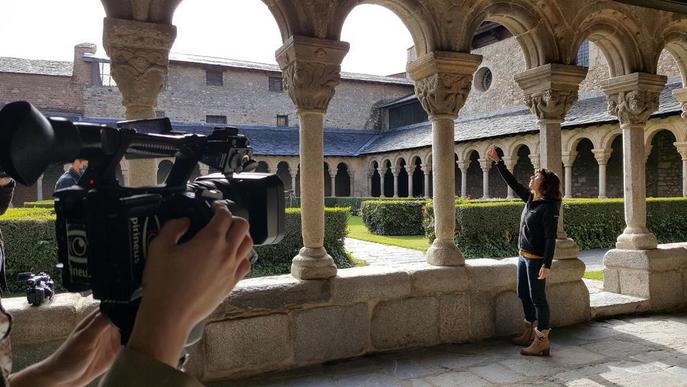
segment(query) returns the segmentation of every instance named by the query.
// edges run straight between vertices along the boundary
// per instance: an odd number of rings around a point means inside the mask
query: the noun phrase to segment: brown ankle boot
[[[549,336],[550,328],[543,331],[539,331],[538,329],[535,329],[535,336],[534,340],[530,346],[526,348],[521,349],[520,354],[527,356],[550,356],[550,345]]]
[[[524,330],[523,333],[517,336],[513,337],[511,341],[514,345],[527,347],[531,344],[534,339],[535,334],[534,332],[536,325],[536,320],[533,324],[525,320]]]

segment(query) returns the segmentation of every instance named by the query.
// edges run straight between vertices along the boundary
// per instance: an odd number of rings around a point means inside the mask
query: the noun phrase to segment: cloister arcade
[[[245,281],[209,320],[192,372],[207,381],[311,364],[372,352],[449,342],[463,342],[505,333],[522,320],[515,299],[514,262],[485,259],[467,262],[455,244],[455,194],[483,197],[511,196],[484,157],[489,144],[497,144],[505,160],[521,179],[535,168],[548,168],[565,177],[566,196],[576,196],[583,164],[594,165],[597,197],[618,196],[622,180],[626,227],[605,259],[605,291],[641,298],[643,311],[671,310],[687,306],[687,250],[682,246],[660,246],[647,226],[646,195],[661,187],[651,169],[658,164],[678,165],[675,153],[655,152],[672,144],[679,153],[682,165],[681,194],[687,193],[687,135],[683,119],[687,119],[687,15],[606,0],[485,0],[457,1],[383,0],[375,1],[343,0],[264,0],[280,28],[282,43],[275,55],[283,73],[284,84],[299,117],[300,156],[263,157],[263,169],[278,173],[300,197],[303,246],[292,261],[291,276]],[[415,93],[431,122],[431,144],[348,158],[324,157],[323,120],[340,79],[340,64],[350,46],[339,37],[349,11],[361,3],[377,3],[395,12],[408,28],[415,43],[416,59],[407,64],[407,74],[415,82]],[[333,195],[370,196],[432,196],[436,239],[426,253],[427,265],[379,270],[364,268],[338,270],[324,247],[325,219],[324,196]],[[171,17],[180,1],[102,0],[106,13],[103,41],[111,62],[111,72],[122,94],[128,120],[154,117],[157,96],[167,71],[168,53],[177,33]],[[470,53],[473,34],[485,20],[501,24],[513,34],[522,48],[527,70],[513,75],[524,95],[524,103],[537,121],[529,134],[456,143],[455,125],[482,57]],[[566,236],[561,213],[553,272],[547,287],[555,326],[574,324],[591,319],[590,294],[581,279],[584,271],[576,242]],[[588,68],[576,65],[578,48],[586,39],[599,46],[608,63],[610,78],[601,84],[608,110],[617,121],[592,128],[562,129]],[[659,108],[659,97],[667,78],[657,74],[657,61],[664,48],[672,54],[682,71],[683,87],[672,93],[685,111],[684,117],[651,117]],[[165,167],[154,160],[128,160],[128,178],[133,185],[155,181]],[[338,334],[343,320],[348,328],[345,337]],[[661,2],[646,2],[659,9]]]

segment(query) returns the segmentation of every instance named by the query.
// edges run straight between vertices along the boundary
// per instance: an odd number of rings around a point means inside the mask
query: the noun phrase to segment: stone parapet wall
[[[521,329],[523,314],[515,290],[516,258],[467,260],[465,267],[440,267],[423,264],[408,264],[391,267],[361,267],[339,270],[337,277],[327,280],[300,281],[289,275],[248,279],[240,282],[234,291],[209,318],[201,342],[191,349],[190,372],[205,381],[234,378],[364,355],[368,353],[439,344],[469,342],[491,337],[509,335]],[[23,297],[2,300],[5,307],[15,317],[12,332],[16,368],[20,369],[46,356],[60,344],[79,320],[96,307],[93,298],[61,293],[52,303],[37,307],[30,307]],[[640,288],[635,295],[650,298],[651,310],[669,310],[687,305],[687,244],[660,245],[656,259],[647,260],[644,256],[628,254],[606,259],[609,287],[615,275],[632,276],[620,279],[624,287],[634,283]],[[586,269],[581,260],[555,260],[547,288],[553,326],[565,326],[591,319],[589,293],[580,278]]]

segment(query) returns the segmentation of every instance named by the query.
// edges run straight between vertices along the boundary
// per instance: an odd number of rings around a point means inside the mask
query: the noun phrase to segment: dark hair
[[[552,200],[561,200],[562,196],[561,189],[561,185],[559,177],[553,171],[543,168],[536,171],[542,174],[543,178],[541,190],[541,194],[546,198]]]

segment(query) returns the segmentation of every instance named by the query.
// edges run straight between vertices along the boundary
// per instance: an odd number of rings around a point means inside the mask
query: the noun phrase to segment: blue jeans
[[[520,256],[518,263],[517,290],[518,295],[522,302],[526,320],[530,322],[537,321],[537,326],[539,330],[549,329],[549,324],[550,314],[545,292],[546,280],[538,280],[539,272],[544,263],[544,259],[528,259]]]

